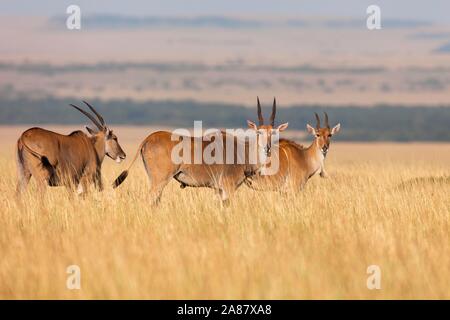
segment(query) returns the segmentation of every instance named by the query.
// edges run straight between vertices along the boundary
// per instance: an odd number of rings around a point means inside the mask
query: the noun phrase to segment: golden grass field
[[[273,192],[255,192],[242,185],[228,209],[221,209],[213,191],[208,189],[180,189],[176,183],[171,183],[164,193],[160,207],[153,209],[148,206],[148,182],[142,163],[135,165],[129,177],[119,189],[113,191],[109,184],[126,166],[134,154],[139,142],[151,131],[147,129],[115,128],[128,156],[126,163],[119,165],[108,159],[104,162],[103,178],[107,187],[103,193],[93,192],[84,200],[62,188],[52,188],[44,195],[38,194],[32,183],[20,207],[14,196],[16,179],[14,148],[15,141],[23,128],[1,128],[0,155],[0,299],[44,299],[48,298],[75,299],[127,298],[146,299],[369,299],[450,299],[450,144],[345,143],[333,142],[326,165],[330,178],[313,177],[304,191],[286,196]],[[382,275],[381,290],[368,290],[366,286],[366,269],[371,264],[380,265]],[[66,268],[73,263],[81,267],[81,290],[67,290],[66,285]],[[60,128],[60,132],[70,132],[67,128]]]

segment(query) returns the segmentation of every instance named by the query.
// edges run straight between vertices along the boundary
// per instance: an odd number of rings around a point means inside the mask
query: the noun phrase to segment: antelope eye
[[[332,137],[332,134],[329,134],[328,137]]]

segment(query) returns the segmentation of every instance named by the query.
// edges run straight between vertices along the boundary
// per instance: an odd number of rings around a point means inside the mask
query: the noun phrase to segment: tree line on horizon
[[[323,111],[328,113],[331,125],[341,123],[342,129],[339,135],[339,140],[346,141],[450,141],[450,105],[430,107],[410,107],[390,105],[382,105],[371,107],[345,106],[337,107],[329,107],[322,105],[303,105],[278,108],[276,122],[289,122],[289,129],[305,130],[306,122],[315,125],[314,111],[323,117]],[[256,109],[243,106],[218,103],[203,103],[189,100],[185,101],[150,101],[140,102],[129,99],[121,99],[105,101],[91,98],[88,102],[95,106],[104,116],[109,124],[166,126],[188,128],[192,127],[195,120],[202,120],[204,128],[210,127],[219,128],[245,128],[247,119],[256,120]],[[68,105],[71,103],[82,106],[82,100],[75,98],[63,98],[49,97],[38,99],[32,99],[28,97],[18,97],[14,98],[0,98],[0,125],[29,124],[41,125],[48,124],[85,124],[85,119],[78,113],[73,111]],[[265,113],[269,113],[269,107],[267,103]]]

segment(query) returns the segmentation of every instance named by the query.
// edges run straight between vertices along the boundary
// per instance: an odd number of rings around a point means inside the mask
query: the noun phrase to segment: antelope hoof
[[[76,193],[78,194],[76,195],[82,195],[84,193],[84,189],[83,189],[82,185],[78,185]]]
[[[321,172],[320,175],[321,178],[329,178],[329,177],[328,173],[324,172]]]

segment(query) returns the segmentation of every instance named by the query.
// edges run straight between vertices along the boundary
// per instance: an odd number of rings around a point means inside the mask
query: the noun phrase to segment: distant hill
[[[438,48],[436,51],[442,53],[450,53],[450,42]]]
[[[282,19],[271,19],[267,18],[261,19],[229,17],[231,16],[209,15],[187,16],[137,16],[121,15],[96,14],[83,17],[83,28],[94,29],[134,29],[157,28],[205,28],[238,29],[270,27],[311,28],[359,28],[367,26],[365,17],[360,19],[344,18],[328,18],[316,19],[312,18]],[[428,21],[419,20],[383,19],[383,28],[394,29],[416,28],[433,25]],[[55,16],[49,19],[48,24],[51,27],[59,27],[64,25],[68,16]]]
[[[352,106],[332,107],[307,105],[284,108],[279,108],[277,115],[277,123],[288,121],[292,129],[305,130],[306,123],[315,124],[314,112],[318,112],[323,117],[323,111],[327,111],[332,125],[340,122],[342,126],[339,140],[356,141],[450,141],[450,106],[430,107],[378,106],[366,108]],[[246,126],[246,119],[256,119],[255,109],[236,105],[228,105],[217,103],[212,104],[200,103],[193,101],[154,101],[138,102],[130,100],[113,100],[109,101],[89,100],[105,117],[110,124],[151,125],[191,128],[194,120],[202,120],[204,128],[208,127],[221,128],[241,128]],[[24,96],[10,99],[0,98],[0,124],[34,124],[39,125],[50,124],[85,124],[88,120],[82,115],[68,106],[69,103],[83,105],[78,98],[57,98],[51,97],[36,100]],[[269,114],[270,110],[264,109],[265,114]]]
[[[119,15],[91,15],[83,18],[83,26],[90,29],[124,29],[168,27],[174,28],[181,27],[202,28],[206,27],[229,28],[256,28],[264,26],[266,24],[261,21],[249,19],[243,19],[219,16],[206,16],[186,17],[166,16],[168,17],[154,16],[148,16],[142,17]],[[53,27],[57,27],[64,24],[67,18],[66,16],[57,16],[49,19],[49,25]]]

